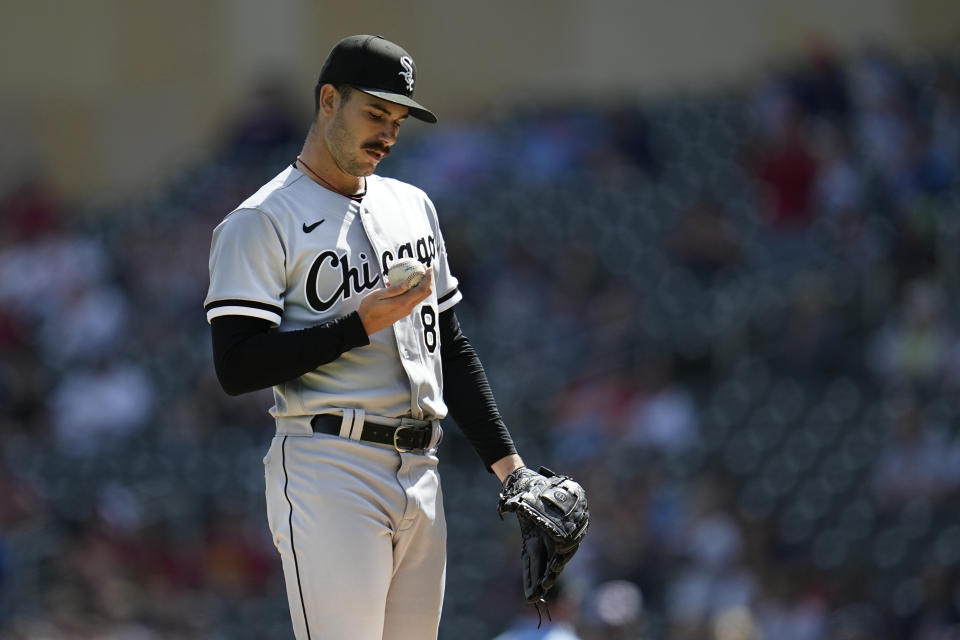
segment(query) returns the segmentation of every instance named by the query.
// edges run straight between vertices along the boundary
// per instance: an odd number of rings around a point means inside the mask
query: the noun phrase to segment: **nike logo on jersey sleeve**
[[[325,219],[321,219],[321,220],[310,225],[303,223],[302,229],[304,233],[311,233],[314,229],[325,221]]]

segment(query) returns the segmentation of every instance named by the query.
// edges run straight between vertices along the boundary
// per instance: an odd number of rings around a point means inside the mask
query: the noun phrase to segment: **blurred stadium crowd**
[[[960,49],[905,58],[866,48],[843,59],[822,52],[779,68],[746,86],[626,104],[518,104],[478,119],[408,131],[381,172],[418,184],[434,197],[465,298],[457,312],[486,365],[500,404],[526,460],[574,475],[590,492],[593,529],[568,571],[552,612],[583,640],[939,640],[960,635],[960,308],[956,294],[960,271]],[[150,194],[82,206],[61,203],[38,179],[4,195],[0,213],[0,639],[278,638],[291,636],[280,570],[266,527],[260,462],[272,435],[268,391],[229,399],[215,381],[203,308],[210,231],[223,215],[295,157],[305,130],[276,90],[264,89],[205,162],[158,180]],[[441,462],[450,530],[448,588],[441,638],[488,639],[526,621],[519,582],[519,538],[515,524],[495,518],[497,483],[449,423]],[[491,504],[488,513],[465,512],[465,492]]]

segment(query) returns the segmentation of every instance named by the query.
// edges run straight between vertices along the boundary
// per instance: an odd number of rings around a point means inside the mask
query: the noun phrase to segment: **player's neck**
[[[341,172],[324,171],[315,167],[324,165],[309,160],[302,153],[296,157],[295,166],[316,183],[325,188],[352,199],[359,199],[366,193],[366,179],[362,177],[349,176],[345,179],[337,180],[336,174]],[[328,175],[330,179],[325,178],[324,173]]]
[[[298,156],[296,166],[312,180],[325,187],[348,197],[358,194],[365,190],[366,182],[364,178],[347,173],[340,168],[330,152],[318,137],[317,132],[311,128],[301,152]]]

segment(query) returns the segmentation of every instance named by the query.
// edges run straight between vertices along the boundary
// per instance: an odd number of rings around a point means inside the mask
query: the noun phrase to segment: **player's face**
[[[341,100],[327,127],[327,145],[337,165],[346,173],[353,176],[366,176],[372,174],[381,160],[387,156],[397,139],[401,123],[407,118],[408,108],[355,90],[349,94],[347,101]]]

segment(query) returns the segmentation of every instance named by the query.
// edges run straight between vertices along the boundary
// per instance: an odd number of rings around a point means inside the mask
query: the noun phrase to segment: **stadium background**
[[[228,399],[215,384],[202,309],[210,228],[241,199],[293,158],[305,131],[316,70],[333,41],[351,32],[378,32],[407,46],[420,66],[417,96],[442,116],[437,128],[411,124],[382,171],[425,187],[438,205],[466,297],[459,312],[489,370],[498,399],[527,459],[572,473],[590,489],[595,525],[588,542],[568,570],[555,614],[571,618],[582,638],[929,640],[956,635],[960,621],[960,437],[957,240],[960,236],[960,4],[937,0],[803,3],[731,2],[486,3],[457,8],[441,2],[373,3],[363,9],[291,0],[147,3],[94,0],[84,3],[4,2],[0,33],[0,494],[0,638],[289,638],[285,598],[264,520],[260,461],[270,435],[266,393]],[[450,426],[443,462],[451,558],[441,638],[490,639],[520,617],[516,527],[493,516],[496,485]],[[490,503],[490,513],[464,513],[465,493]]]

